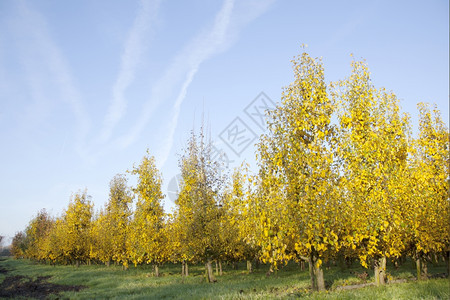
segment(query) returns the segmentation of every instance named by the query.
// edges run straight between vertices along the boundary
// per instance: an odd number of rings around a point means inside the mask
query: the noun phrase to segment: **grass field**
[[[290,264],[282,270],[267,277],[267,266],[261,265],[253,274],[247,274],[244,264],[240,265],[236,271],[229,266],[224,266],[224,274],[218,277],[218,282],[213,284],[206,283],[203,277],[204,273],[203,266],[190,266],[190,276],[184,279],[180,276],[181,265],[168,264],[161,267],[162,276],[157,278],[152,276],[152,271],[150,267],[132,267],[124,272],[120,266],[83,265],[78,268],[71,266],[53,266],[35,263],[28,260],[17,260],[10,258],[0,258],[0,288],[7,289],[2,283],[6,278],[20,275],[30,277],[20,279],[24,281],[29,280],[39,282],[38,278],[44,276],[52,276],[44,278],[48,282],[54,284],[76,286],[81,285],[86,287],[78,291],[61,292],[57,294],[50,294],[49,298],[91,299],[108,298],[149,299],[261,299],[284,298],[333,299],[450,299],[450,280],[446,278],[433,279],[417,282],[412,280],[416,269],[409,260],[397,270],[389,265],[388,272],[393,279],[408,279],[412,281],[402,283],[394,283],[381,287],[369,286],[357,289],[347,290],[339,290],[339,286],[356,284],[364,282],[355,276],[355,272],[365,272],[356,262],[351,268],[342,268],[335,266],[325,269],[325,279],[329,289],[325,292],[317,293],[310,292],[308,271],[300,271],[297,264]],[[445,265],[429,265],[429,274],[445,273]],[[373,281],[373,274],[368,269],[369,275],[368,282]]]

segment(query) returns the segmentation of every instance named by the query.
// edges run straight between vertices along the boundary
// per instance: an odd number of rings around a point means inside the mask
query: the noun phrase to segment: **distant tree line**
[[[24,231],[16,234],[12,243],[12,252],[16,258],[24,257],[44,262],[67,264],[96,263],[129,265],[152,264],[157,277],[161,265],[168,262],[180,263],[183,276],[189,276],[188,264],[205,263],[205,276],[210,283],[216,281],[212,266],[214,262],[221,269],[222,262],[246,261],[250,273],[255,262],[270,263],[270,272],[281,268],[290,261],[309,265],[313,290],[324,290],[323,263],[331,261],[358,260],[363,267],[374,267],[376,284],[386,283],[386,259],[398,262],[408,256],[416,260],[418,280],[426,270],[426,265],[433,258],[442,257],[450,261],[449,132],[437,109],[422,103],[418,105],[420,115],[418,136],[413,138],[409,116],[401,111],[398,98],[392,92],[373,86],[367,64],[353,60],[351,75],[342,81],[326,84],[322,61],[304,53],[293,59],[294,81],[283,89],[280,104],[273,110],[267,112],[267,133],[262,135],[257,145],[258,173],[252,174],[245,163],[228,176],[221,173],[219,163],[213,160],[211,143],[205,138],[203,128],[198,133],[192,132],[179,162],[182,178],[180,191],[173,212],[164,212],[161,174],[149,152],[126,174],[137,177],[137,186],[129,187],[126,175],[118,174],[111,180],[109,198],[105,206],[95,213],[91,200],[86,191],[77,192],[71,198],[67,209],[58,217],[51,216],[44,210],[38,212]]]

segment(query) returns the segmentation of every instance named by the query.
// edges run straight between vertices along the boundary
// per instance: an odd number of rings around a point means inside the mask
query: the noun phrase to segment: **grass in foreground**
[[[74,286],[81,285],[88,287],[77,292],[71,291],[50,295],[50,299],[60,297],[73,299],[112,298],[143,299],[261,299],[284,298],[330,299],[450,299],[450,282],[449,278],[441,279],[431,279],[426,281],[401,283],[378,287],[371,286],[353,290],[335,290],[338,286],[363,283],[354,273],[366,271],[355,263],[353,267],[346,269],[335,267],[324,270],[325,278],[328,288],[327,292],[315,293],[311,292],[309,288],[310,284],[308,270],[300,271],[298,265],[291,264],[267,278],[266,274],[268,267],[263,265],[252,274],[247,274],[244,265],[239,265],[239,270],[232,270],[231,266],[224,266],[224,275],[218,277],[218,282],[214,284],[205,283],[203,266],[190,266],[190,277],[183,279],[180,274],[181,265],[167,264],[161,268],[162,276],[158,278],[153,277],[150,266],[132,267],[128,270],[124,271],[118,266],[107,267],[102,265],[84,266],[77,268],[73,266],[54,266],[38,264],[28,260],[16,260],[9,258],[0,260],[0,268],[7,269],[7,273],[0,273],[0,283],[8,276],[23,275],[36,279],[41,276],[51,276],[47,282]],[[412,278],[415,270],[411,263],[407,262],[396,271],[392,266],[387,270],[393,278]],[[429,274],[444,273],[444,265],[429,265]],[[373,272],[369,272],[368,282],[373,280]]]

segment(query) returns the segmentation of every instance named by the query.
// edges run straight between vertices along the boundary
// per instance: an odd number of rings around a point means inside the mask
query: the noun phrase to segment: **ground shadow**
[[[31,277],[19,275],[13,275],[9,276],[7,275],[9,271],[11,271],[0,266],[0,274],[6,275],[5,279],[0,284],[0,298],[12,298],[19,297],[43,299],[47,298],[50,295],[57,295],[61,292],[74,291],[78,291],[88,287],[79,285],[64,285],[52,283],[46,281],[52,276],[40,276],[33,280]]]

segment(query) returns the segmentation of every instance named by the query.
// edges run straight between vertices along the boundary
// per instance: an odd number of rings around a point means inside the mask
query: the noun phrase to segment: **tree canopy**
[[[173,212],[165,212],[163,206],[162,175],[149,151],[128,173],[136,178],[136,185],[129,187],[126,175],[118,174],[111,180],[109,198],[105,206],[95,214],[88,191],[77,192],[71,198],[67,209],[58,217],[52,217],[43,209],[32,219],[26,229],[14,236],[11,250],[14,256],[58,263],[102,262],[108,265],[112,261],[127,268],[129,264],[152,264],[157,277],[159,266],[167,262],[181,262],[183,275],[188,275],[188,263],[204,263],[206,280],[216,282],[211,263],[246,261],[250,272],[254,261],[270,264],[270,270],[275,271],[292,261],[309,263],[312,289],[325,290],[323,263],[343,259],[357,259],[365,268],[374,267],[376,284],[384,284],[386,280],[386,260],[409,256],[416,260],[419,280],[430,254],[442,255],[450,260],[449,131],[436,108],[424,103],[419,104],[419,135],[413,137],[410,117],[401,110],[400,101],[393,92],[374,86],[367,64],[363,61],[353,61],[351,74],[343,80],[327,84],[322,60],[303,53],[293,59],[293,81],[283,89],[280,100],[275,109],[267,112],[266,133],[261,136],[256,146],[257,172],[244,163],[230,174],[221,172],[221,164],[213,159],[212,144],[205,136],[203,126],[198,133],[192,131],[180,158],[181,186]]]

